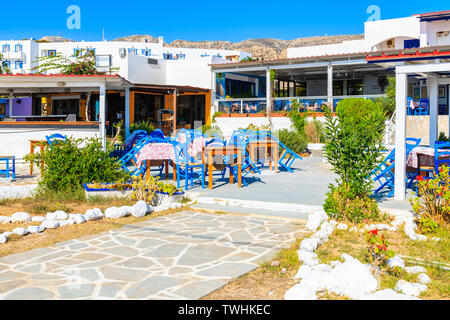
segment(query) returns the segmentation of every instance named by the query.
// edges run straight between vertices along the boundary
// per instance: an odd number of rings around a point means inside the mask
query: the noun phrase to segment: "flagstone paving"
[[[156,218],[98,235],[60,243],[52,247],[38,249],[0,258],[0,299],[198,299],[221,287],[233,279],[257,268],[259,263],[270,258],[278,251],[291,245],[295,239],[307,232],[303,222],[298,220],[276,219],[261,216],[241,215],[222,215],[187,211]]]

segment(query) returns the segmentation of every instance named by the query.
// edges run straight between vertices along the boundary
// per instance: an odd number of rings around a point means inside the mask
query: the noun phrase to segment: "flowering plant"
[[[413,211],[418,215],[417,222],[419,228],[422,233],[426,233],[433,232],[438,226],[442,226],[444,223],[448,223],[450,216],[450,180],[449,167],[441,167],[439,170],[439,174],[435,174],[435,179],[425,179],[421,176],[417,177],[418,183],[418,198],[409,200],[413,207]]]
[[[371,264],[374,268],[386,268],[389,259],[393,257],[395,254],[392,250],[388,250],[389,243],[384,236],[379,233],[379,230],[372,230],[365,233],[364,238],[369,255],[368,259]]]

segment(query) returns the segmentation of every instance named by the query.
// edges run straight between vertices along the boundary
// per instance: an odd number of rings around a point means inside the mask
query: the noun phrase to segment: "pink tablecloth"
[[[420,165],[421,167],[426,166],[430,166],[430,167],[435,165],[434,162],[435,150],[434,148],[426,147],[415,147],[411,152],[408,159],[407,163],[407,167],[418,168],[418,158],[420,154]]]
[[[203,137],[197,137],[191,142],[188,148],[188,152],[190,156],[194,157],[198,157],[201,152],[202,154],[202,150],[205,145],[206,147],[206,143],[207,139]],[[178,138],[177,136],[177,142],[181,143],[185,143],[186,141],[186,136],[185,134],[181,134]]]
[[[148,144],[143,147],[139,153],[137,157],[137,163],[140,167],[145,160],[170,160],[175,161],[175,155],[173,145],[169,143],[156,143],[152,144]]]

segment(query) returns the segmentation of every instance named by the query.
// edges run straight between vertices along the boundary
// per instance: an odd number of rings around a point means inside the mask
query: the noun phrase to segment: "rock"
[[[322,223],[328,220],[328,215],[323,211],[317,211],[319,212],[315,212],[309,215],[307,224],[306,225],[307,229],[313,232],[317,231],[317,230]]]
[[[42,222],[41,227],[45,229],[55,229],[59,227],[59,222],[55,220],[44,220],[46,221]]]
[[[401,280],[396,284],[395,289],[396,291],[410,296],[420,296],[420,294],[428,289],[429,288],[425,285],[418,283],[411,283],[404,280]]]
[[[66,220],[68,218],[68,214],[63,211],[57,211],[53,213],[47,213],[46,218],[46,220]]]
[[[322,229],[316,232],[312,235],[311,234],[311,238],[317,239],[319,240],[319,244],[323,244],[329,241],[328,234],[326,230],[322,230]]]
[[[111,207],[105,210],[105,217],[109,219],[117,219],[125,217],[130,215],[131,213],[132,207],[120,207],[122,208],[115,207]]]
[[[301,279],[305,278],[308,274],[312,272],[312,270],[310,266],[306,265],[302,265],[299,269],[298,273],[296,274],[295,279]]]
[[[82,224],[86,222],[86,221],[85,217],[81,214],[69,214],[68,218],[74,222],[76,224]]]
[[[358,228],[357,227],[353,227],[348,230],[351,232],[357,232],[358,230]]]
[[[331,223],[325,222],[321,225],[320,230],[320,231],[324,232],[328,235],[326,236],[331,236],[333,234],[335,227]]]
[[[427,272],[425,268],[420,266],[414,266],[412,267],[406,267],[404,268],[407,273],[412,274],[426,273]]]
[[[317,248],[319,244],[319,240],[317,239],[312,238],[308,238],[306,239],[305,239],[301,242],[300,249],[306,251],[314,252]]]
[[[394,267],[398,267],[402,269],[406,268],[405,267],[405,263],[404,260],[400,257],[396,255],[392,258],[388,260],[388,266],[392,269],[394,269]]]
[[[337,228],[338,230],[342,230],[344,231],[348,230],[348,225],[343,223],[342,223],[338,225]]]
[[[64,220],[58,221],[61,228],[62,227],[71,226],[75,224],[76,223],[75,220],[74,220],[68,219],[70,220]]]
[[[392,231],[396,231],[396,228],[388,225],[386,224],[378,224],[377,226],[376,224],[376,229],[378,229],[380,231],[385,231],[383,230]]]
[[[431,242],[432,241],[438,242],[441,241],[441,238],[435,237],[431,238]]]
[[[417,240],[418,241],[427,241],[428,239],[428,237],[424,235],[416,234]]]
[[[96,210],[88,209],[84,215],[85,220],[88,221],[95,221],[101,219],[102,217],[98,215],[95,211]]]
[[[318,260],[317,259],[317,254],[313,252],[304,250],[298,250],[297,252],[299,259],[299,261],[306,265],[310,266],[319,264]]]
[[[27,229],[28,232],[32,234],[36,234],[41,233],[45,230],[43,227],[39,226],[29,226]]]
[[[96,209],[93,209],[95,214],[99,217],[102,218],[104,218],[104,213],[98,208],[94,208]]]
[[[7,231],[9,232],[4,232],[3,235],[8,238],[14,233],[12,232]]]
[[[280,262],[276,261],[273,261],[271,265],[271,267],[279,267],[280,266]]]
[[[300,284],[297,284],[292,288],[287,291],[285,295],[285,300],[317,300],[317,289],[313,286],[308,286]]]
[[[342,264],[342,262],[338,261],[331,261],[330,264],[331,267],[334,268]]]
[[[46,220],[46,218],[41,216],[34,216],[31,221],[33,222],[37,222],[41,223]]]
[[[427,284],[431,282],[431,280],[429,276],[425,273],[421,273],[420,275],[419,273],[418,279],[419,283],[423,284]]]
[[[405,233],[410,239],[415,241],[419,239],[418,238],[415,232],[415,231],[417,228],[416,224],[415,224],[413,219],[412,218],[407,220],[404,227],[404,231]]]
[[[334,220],[330,220],[332,221],[328,221],[330,222],[328,223],[334,227],[336,227],[338,224],[338,222]]]
[[[281,271],[282,275],[283,274],[287,272],[287,269],[286,268],[282,268]]]
[[[24,236],[28,234],[30,232],[27,229],[23,228],[15,228],[13,231],[13,233],[19,236]]]
[[[144,201],[138,201],[132,208],[131,213],[134,217],[141,218],[149,214],[153,211],[153,208],[150,206]]]
[[[345,256],[345,262],[337,266],[324,277],[323,281],[325,285],[325,289],[338,295],[342,295],[353,299],[357,299],[362,296],[370,294],[375,292],[378,286],[378,282],[373,276],[369,269],[369,267],[363,264],[356,259]]]
[[[400,294],[391,289],[387,289],[385,290],[381,290],[369,295],[365,295],[361,297],[360,296],[360,300],[411,300],[421,300],[415,297],[402,294]]]
[[[22,222],[29,222],[31,221],[31,217],[28,213],[24,212],[17,212],[12,215],[11,220],[13,223]]]
[[[6,216],[0,216],[0,224],[10,224],[11,222],[11,218]]]
[[[0,234],[0,244],[3,244],[7,242],[8,241],[8,237],[4,234]]]

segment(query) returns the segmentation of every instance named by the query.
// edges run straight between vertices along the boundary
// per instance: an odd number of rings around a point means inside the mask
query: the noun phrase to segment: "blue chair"
[[[435,142],[435,162],[434,160],[435,166],[435,170],[436,174],[440,174],[439,172],[439,168],[444,165],[450,167],[450,142]]]
[[[121,158],[118,161],[121,166],[123,170],[132,176],[137,176],[142,175],[145,171],[145,166],[141,165],[143,166],[138,167],[137,164],[137,155],[146,144],[150,143],[151,139],[151,138],[147,136],[141,140],[126,154]],[[130,163],[135,167],[135,169],[131,171],[128,167]]]
[[[154,131],[150,134],[150,137],[155,138],[159,138],[165,140],[165,136],[163,132],[161,131],[163,130],[158,129]]]
[[[395,148],[381,163],[371,174],[370,176],[374,181],[379,183],[381,185],[374,191],[374,195],[379,194],[383,189],[387,188],[389,191],[387,197],[391,197],[394,195],[395,179],[394,168],[395,170]],[[419,145],[422,139],[408,138],[406,140],[406,160],[411,152],[411,151]],[[416,174],[417,173],[413,172],[408,173],[406,178],[407,186],[410,187],[416,178]]]
[[[429,100],[427,99],[420,99],[420,102],[419,107],[414,110],[414,114],[417,115],[428,115],[429,113]]]
[[[202,188],[205,189],[205,167],[202,162],[198,162],[188,154],[188,149],[189,143],[181,143],[173,142],[173,144],[175,155],[175,163],[177,174],[177,187],[180,188],[181,184],[181,178],[183,177],[185,180],[185,190],[188,190],[190,185],[192,187],[194,183],[194,180],[201,180]]]
[[[407,105],[406,103],[407,111],[407,115],[413,115],[414,112],[413,111],[410,106],[411,106],[411,102],[413,102],[413,99],[409,97],[407,99]]]
[[[280,157],[279,164],[280,168],[281,168],[292,173],[294,173],[293,169],[292,168],[293,163],[297,160],[303,160],[303,158],[284,145],[281,141],[279,141],[280,147],[284,150],[281,156]]]
[[[0,162],[5,162],[5,166],[6,165],[4,170],[0,169],[0,175],[5,175],[6,179],[14,180],[16,179],[15,166],[15,157],[13,156],[8,156],[4,157],[0,156]]]
[[[60,134],[54,134],[50,136],[46,136],[46,139],[48,143],[51,148],[59,143],[66,141],[67,141],[67,136],[64,136]]]

